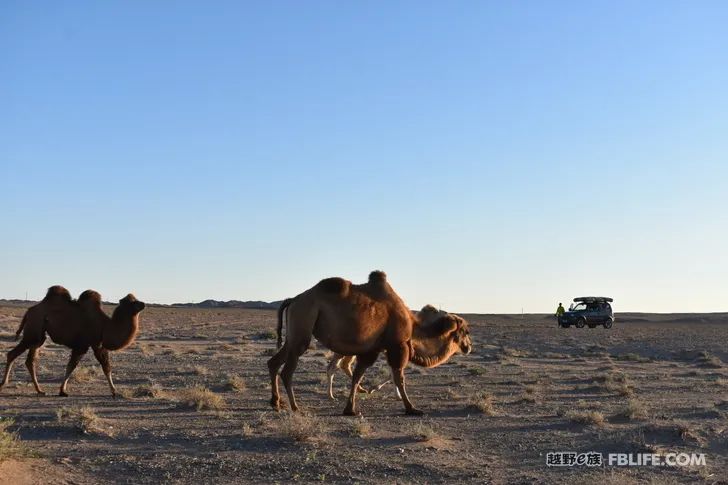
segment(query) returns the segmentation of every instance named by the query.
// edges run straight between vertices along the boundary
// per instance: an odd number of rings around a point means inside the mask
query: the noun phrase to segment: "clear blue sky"
[[[553,312],[556,303],[585,294],[613,295],[617,310],[666,311],[728,311],[728,189],[728,3],[723,1],[313,2],[3,2],[0,7],[0,297],[41,297],[49,285],[62,283],[76,294],[89,287],[114,300],[133,290],[142,300],[167,303],[205,299],[278,299],[296,294],[328,275],[363,281],[371,269],[385,269],[392,284],[413,308],[429,302],[457,312]]]

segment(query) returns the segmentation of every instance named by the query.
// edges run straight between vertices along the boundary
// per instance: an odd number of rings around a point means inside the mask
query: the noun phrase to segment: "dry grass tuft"
[[[204,377],[209,375],[210,373],[209,369],[204,366],[200,365],[196,365],[192,367],[192,372],[196,375]]]
[[[363,438],[370,436],[372,432],[372,428],[369,422],[362,417],[354,421],[350,430],[349,434],[356,437]]]
[[[164,390],[157,384],[143,384],[136,387],[132,390],[132,396],[138,398],[143,398],[148,397],[156,399],[161,399],[167,396]]]
[[[414,425],[412,431],[415,438],[419,441],[427,442],[439,437],[438,432],[430,425],[424,422],[420,421]]]
[[[0,463],[6,459],[20,457],[25,455],[26,451],[19,441],[16,433],[9,431],[8,428],[14,424],[14,421],[10,419],[0,419]]]
[[[564,416],[572,422],[579,424],[599,426],[603,426],[605,424],[605,420],[604,416],[601,412],[597,411],[569,410]]]
[[[718,357],[714,356],[707,352],[701,352],[695,360],[696,366],[703,368],[718,369],[723,367],[723,363]]]
[[[632,420],[643,420],[648,418],[648,413],[647,409],[644,404],[640,401],[636,399],[629,399],[627,403],[624,408],[619,411],[618,416],[626,418]]]
[[[70,426],[74,428],[83,434],[99,434],[109,436],[113,435],[111,430],[103,425],[102,421],[91,407],[87,406],[79,408],[64,407],[57,409],[56,414],[57,421],[63,425]]]
[[[246,389],[246,385],[244,379],[238,375],[228,374],[225,381],[224,386],[225,390],[235,392],[241,392]]]
[[[488,392],[483,391],[476,394],[472,397],[467,405],[467,409],[476,411],[489,416],[495,416],[497,413],[494,406],[494,398],[492,394]]]
[[[324,435],[324,423],[319,420],[314,416],[302,414],[303,413],[285,413],[280,416],[279,425],[279,431],[284,436],[292,439],[297,442],[304,442],[315,441]]]
[[[101,375],[100,368],[95,366],[86,366],[77,368],[70,378],[72,382],[80,383],[84,383],[88,382],[97,377]]]
[[[597,376],[594,380],[600,387],[609,392],[615,392],[622,396],[630,396],[633,394],[633,390],[626,375],[619,371],[602,374],[601,376]]]
[[[215,411],[224,409],[227,406],[223,397],[204,387],[200,386],[194,387],[180,390],[171,395],[172,400],[176,401],[180,407],[192,408],[198,411],[207,410],[213,410]]]

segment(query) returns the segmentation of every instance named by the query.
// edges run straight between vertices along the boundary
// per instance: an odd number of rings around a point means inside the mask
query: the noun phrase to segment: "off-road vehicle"
[[[558,318],[558,323],[560,327],[567,328],[573,325],[580,329],[586,326],[593,328],[601,324],[604,328],[611,328],[614,321],[613,311],[610,304],[614,299],[606,297],[578,297],[573,300],[574,302],[565,313]]]

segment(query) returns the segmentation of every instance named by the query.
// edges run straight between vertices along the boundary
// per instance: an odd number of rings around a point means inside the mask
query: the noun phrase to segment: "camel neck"
[[[113,315],[106,324],[103,333],[103,347],[108,350],[118,350],[128,346],[134,339],[138,330],[138,315],[131,316],[122,314],[115,311]]]

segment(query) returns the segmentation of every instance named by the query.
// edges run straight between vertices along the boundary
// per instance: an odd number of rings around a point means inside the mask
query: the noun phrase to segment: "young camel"
[[[48,291],[44,299],[39,303],[27,310],[16,334],[16,340],[23,334],[20,343],[7,353],[7,362],[3,380],[0,384],[0,389],[8,383],[14,360],[28,349],[26,364],[33,384],[38,394],[45,394],[39,385],[36,374],[36,360],[39,349],[45,342],[47,333],[53,342],[71,348],[72,352],[66,368],[66,373],[59,392],[59,396],[68,396],[66,389],[69,378],[83,356],[91,348],[105,375],[113,397],[117,394],[112,378],[109,351],[120,350],[132,343],[139,329],[139,314],[146,305],[130,293],[120,301],[110,318],[101,308],[101,296],[93,290],[85,290],[77,300],[73,300],[68,290],[60,286],[52,286]]]
[[[459,352],[466,354],[470,352],[472,344],[467,331],[467,326],[460,325],[460,330],[458,331],[441,334],[440,330],[432,328],[433,323],[440,322],[436,318],[451,315],[446,312],[439,311],[430,305],[426,305],[415,316],[416,323],[413,329],[412,342],[414,351],[414,355],[410,357],[410,361],[419,366],[429,368],[436,367],[447,361],[453,355]],[[329,398],[333,400],[333,382],[335,373],[338,368],[342,369],[348,376],[352,378],[352,368],[357,359],[354,355],[346,356],[339,354],[334,354],[330,360],[327,368],[328,390]],[[391,381],[390,379],[368,390],[359,385],[358,392],[363,393],[372,393],[379,390]],[[455,315],[451,316],[464,322],[461,318]],[[401,397],[397,391],[397,398]]]
[[[278,410],[281,405],[278,383],[278,370],[283,366],[281,375],[293,412],[298,410],[292,385],[292,377],[300,357],[308,348],[312,336],[332,351],[344,355],[357,355],[357,360],[352,379],[352,385],[347,404],[344,410],[344,415],[357,415],[356,394],[365,370],[375,362],[380,352],[386,351],[387,360],[392,370],[393,379],[400,393],[407,414],[418,415],[423,414],[410,401],[405,388],[404,369],[411,358],[415,357],[412,341],[412,332],[417,320],[389,284],[383,272],[375,271],[370,274],[368,283],[357,285],[341,278],[328,278],[295,297],[284,301],[278,311],[278,341],[280,347],[284,313],[288,313],[285,343],[268,362],[272,390],[271,405]],[[432,327],[442,334],[458,331],[469,341],[467,324],[464,320],[448,315],[440,318]]]

